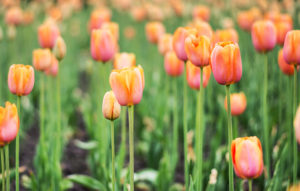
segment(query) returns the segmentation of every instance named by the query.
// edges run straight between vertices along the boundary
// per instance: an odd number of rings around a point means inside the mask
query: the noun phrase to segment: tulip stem
[[[133,106],[128,106],[129,124],[129,137],[130,155],[130,187],[130,191],[134,191],[134,106],[132,105]]]
[[[185,179],[185,190],[188,190],[189,186],[189,171],[187,155],[188,155],[188,151],[187,134],[188,130],[187,123],[187,115],[186,117],[187,111],[187,92],[186,75],[186,70],[184,73],[184,77],[183,81],[184,85],[183,104],[183,129],[184,133],[183,137],[184,145],[184,161]]]
[[[10,174],[9,159],[9,145],[8,143],[5,147],[5,155],[6,171],[6,190],[9,191],[10,191]]]
[[[203,134],[204,130],[203,125],[204,124],[203,117],[203,103],[204,87],[202,86],[203,76],[203,68],[200,67],[200,88],[198,92],[198,100],[199,98],[198,107],[199,107],[197,113],[198,111],[198,117],[199,119],[198,124],[196,128],[196,134],[197,132],[196,139],[199,141],[196,141],[198,147],[197,150],[197,155],[196,159],[197,165],[197,175],[198,179],[196,182],[196,190],[201,191],[202,189],[202,177],[203,159]]]
[[[228,110],[227,111],[228,129],[228,145],[229,161],[229,190],[232,191],[234,190],[234,186],[233,171],[232,156],[231,152],[232,134],[232,120],[231,111],[230,94],[230,85],[226,85],[226,90],[227,102],[227,106]]]
[[[18,135],[17,133],[16,141],[16,145],[15,162],[15,167],[16,171],[15,169],[16,177],[16,191],[19,191],[19,139],[20,129]],[[20,102],[21,97],[19,95],[17,98],[17,106],[19,121],[20,119],[20,125],[21,123],[21,117]]]
[[[173,113],[173,160],[172,158],[173,165],[173,169],[175,172],[178,156],[177,157],[178,152],[178,114],[176,100],[177,102],[177,82],[175,78],[173,81],[173,92],[174,96]]]
[[[3,178],[7,175],[5,175],[4,162],[4,149],[2,146],[1,151],[1,163],[2,177],[2,191],[5,191],[5,178]]]
[[[248,181],[249,191],[252,191],[252,179],[249,179]]]
[[[294,159],[293,176],[293,183],[296,183],[297,181],[297,144],[296,135],[297,134],[293,133],[293,147]],[[295,118],[297,107],[297,66],[298,65],[294,64],[294,87],[293,104],[293,115]]]
[[[112,119],[111,124],[111,140],[112,156],[112,190],[115,191],[115,152],[114,137],[114,122]]]
[[[267,98],[268,86],[268,57],[266,53],[265,55],[264,74],[263,99],[263,119],[264,135],[265,153],[266,153],[265,157],[266,165],[267,179],[269,178],[270,166],[269,142],[269,138],[268,119]]]

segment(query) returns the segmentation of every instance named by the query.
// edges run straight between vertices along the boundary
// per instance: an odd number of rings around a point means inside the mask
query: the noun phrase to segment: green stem
[[[16,177],[16,191],[19,191],[19,135],[21,130],[19,130],[19,134],[18,132],[16,139],[16,143],[15,160],[15,167],[16,171],[15,169]],[[20,102],[21,97],[19,95],[17,98],[17,106],[18,114],[20,122],[21,125],[21,115]],[[20,126],[19,128],[21,129]]]
[[[187,124],[188,126],[187,118],[186,113],[187,115],[187,89],[186,74],[186,70],[184,73],[183,85],[184,83],[183,106],[183,129],[184,133],[183,137],[184,145],[184,161],[185,179],[185,190],[188,190],[189,186],[189,171],[187,155],[188,155],[188,150],[187,135],[188,129]]]
[[[237,138],[238,136],[238,120],[236,115],[233,119],[233,138]]]
[[[293,177],[293,183],[296,183],[297,181],[297,144],[296,135],[297,134],[293,133],[293,152],[294,158]],[[294,86],[293,105],[293,115],[295,118],[297,107],[297,66],[298,65],[294,64]]]
[[[5,174],[4,161],[4,149],[2,146],[1,151],[1,163],[2,177],[2,191],[5,191],[5,176],[8,174]]]
[[[231,152],[232,134],[232,120],[231,111],[230,94],[230,85],[226,85],[226,90],[227,102],[227,106],[228,110],[227,111],[228,129],[228,145],[229,161],[229,190],[232,191],[234,190],[234,186],[233,171],[232,157]]]
[[[173,106],[173,160],[172,158],[173,166],[173,170],[175,170],[177,162],[178,156],[178,114],[176,100],[177,102],[177,82],[175,78],[173,81],[173,90],[174,98],[175,102]]]
[[[8,143],[5,147],[5,155],[6,171],[6,191],[10,191],[10,174],[9,159],[9,145]]]
[[[248,181],[249,191],[252,191],[252,179],[249,179]]]
[[[270,169],[270,165],[269,142],[269,138],[268,119],[268,113],[267,102],[268,84],[268,57],[266,53],[265,55],[264,73],[264,77],[263,96],[263,119],[264,135],[265,153],[266,168],[267,180],[269,177]]]
[[[115,152],[114,137],[114,123],[115,122],[111,121],[111,139],[112,155],[112,190],[115,191]]]
[[[129,137],[130,155],[130,187],[130,191],[134,191],[134,106],[132,105],[133,106],[128,106],[129,124]]]

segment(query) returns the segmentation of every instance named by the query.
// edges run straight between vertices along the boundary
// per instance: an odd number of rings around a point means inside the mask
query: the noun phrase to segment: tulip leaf
[[[105,191],[107,190],[105,186],[102,183],[95,179],[89,176],[84,175],[80,175],[74,174],[75,175],[70,175],[66,178],[69,180],[73,182],[81,185],[85,187],[90,189],[97,190]]]

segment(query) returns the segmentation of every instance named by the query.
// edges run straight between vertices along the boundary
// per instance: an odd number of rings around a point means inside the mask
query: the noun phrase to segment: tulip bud
[[[103,23],[105,22],[109,22],[111,18],[111,13],[109,9],[104,8],[100,8],[92,12],[91,17],[90,15],[89,26],[89,31],[91,32],[95,29],[100,29]]]
[[[266,20],[262,20],[260,21],[256,21],[252,26],[251,32],[252,40],[253,44],[255,48],[258,52],[267,52],[271,50],[275,47],[276,43],[276,38],[277,38],[276,34],[276,30],[275,25],[270,21]]]
[[[208,37],[210,39],[212,39],[213,35],[213,31],[211,27],[207,22],[200,20],[195,20],[193,26],[197,31],[197,35],[199,36],[204,35]]]
[[[165,72],[166,70],[167,74],[173,77],[176,77],[181,75],[184,69],[184,62],[182,60],[178,59],[174,51],[170,51],[165,55],[164,62]]]
[[[279,21],[280,22],[276,22],[275,24],[277,36],[277,44],[282,45],[284,44],[285,37],[288,31],[292,30],[292,28],[293,28],[291,24],[287,22]]]
[[[47,48],[51,49],[54,47],[56,40],[60,34],[59,30],[55,23],[50,21],[41,25],[38,29],[38,35],[39,43],[42,48]]]
[[[300,106],[299,106],[296,113],[294,121],[294,124],[295,134],[298,144],[300,144]]]
[[[119,40],[119,27],[118,23],[112,22],[104,22],[101,27],[101,29],[106,29],[110,31],[117,41]]]
[[[120,113],[121,109],[121,107],[116,98],[113,92],[114,91],[108,91],[110,92],[106,92],[103,99],[102,110],[102,112],[105,118],[109,120],[114,120],[118,118],[119,118]]]
[[[278,63],[279,67],[283,73],[290,76],[294,74],[294,66],[287,63],[284,58],[283,55],[283,49],[281,49],[278,53]],[[299,66],[298,65],[297,70],[299,70]]]
[[[241,93],[234,93],[230,95],[231,110],[231,114],[234,116],[240,115],[245,111],[247,104],[247,100],[245,95],[242,91]],[[227,96],[225,96],[224,105],[227,112]]]
[[[210,17],[210,9],[208,7],[201,5],[194,7],[193,12],[193,18],[196,19],[200,19],[204,21],[208,21]]]
[[[300,64],[300,30],[292,30],[287,33],[285,38],[283,50],[283,54],[285,61],[289,64]]]
[[[251,137],[247,137],[237,138],[236,139],[232,141],[231,147],[232,159],[233,164],[236,175],[244,179],[253,179],[258,177],[262,174],[264,166],[263,161],[263,154],[261,144],[259,139],[255,136]]]
[[[5,108],[1,107],[0,108],[0,146],[2,147],[9,143],[15,139],[18,133],[19,129],[19,120],[17,108],[15,104],[11,104],[10,102],[6,102],[5,104]]]
[[[156,44],[161,36],[165,33],[165,28],[163,24],[159,22],[150,22],[146,24],[145,29],[147,38],[149,42]]]
[[[132,8],[130,12],[132,17],[135,21],[140,22],[144,20],[145,20],[146,16],[147,18],[147,13],[146,9],[142,6],[136,6]]]
[[[113,62],[114,68],[115,69],[124,69],[122,68],[132,67],[136,65],[136,58],[134,54],[132,53],[117,53],[114,58],[114,64]]]
[[[192,89],[199,90],[200,88],[200,79],[202,79],[203,79],[202,87],[207,87],[210,78],[211,72],[211,68],[212,67],[208,66],[203,67],[203,78],[202,77],[200,78],[200,68],[196,66],[189,61],[188,61],[186,65],[186,77],[188,84]]]
[[[217,42],[222,42],[231,41],[237,43],[238,43],[238,34],[235,29],[225,29],[221,30],[216,30],[215,34],[214,32],[213,40],[214,44],[219,43]]]
[[[5,21],[7,25],[12,25],[16,26],[21,24],[23,20],[23,13],[21,8],[19,7],[13,7],[9,9],[8,9],[5,14]]]
[[[53,50],[53,53],[56,58],[60,61],[65,57],[66,51],[66,46],[65,42],[61,36],[59,36],[56,40]]]
[[[35,69],[39,71],[43,71],[47,69],[51,64],[52,54],[50,50],[48,49],[37,49],[33,51],[33,65]]]
[[[193,28],[189,27],[181,27],[177,28],[173,36],[173,50],[175,51],[176,55],[180,60],[185,61],[188,59],[185,49],[185,40],[188,36],[193,34],[195,35],[197,34],[197,30]]]
[[[48,75],[53,76],[51,77],[56,77],[59,69],[59,65],[58,61],[54,55],[52,53],[51,62],[51,63],[49,67],[45,70],[45,74]]]
[[[170,34],[165,34],[163,35],[159,38],[158,45],[159,52],[163,55],[164,55],[168,52],[172,50],[172,40],[173,36]]]

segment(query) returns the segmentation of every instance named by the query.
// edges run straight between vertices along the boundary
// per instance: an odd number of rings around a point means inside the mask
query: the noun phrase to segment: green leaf
[[[102,183],[95,179],[91,177],[84,175],[78,175],[74,174],[67,177],[67,179],[71,180],[73,182],[81,185],[85,187],[90,189],[97,190],[106,191],[106,188]]]
[[[193,180],[191,175],[190,177],[190,182],[189,180],[190,184],[189,187],[189,191],[194,191],[194,185]]]
[[[60,182],[60,186],[61,190],[68,190],[72,188],[74,186],[72,181],[68,179],[64,178],[66,179],[64,179]]]
[[[97,141],[93,141],[83,142],[79,140],[75,140],[74,142],[77,147],[85,150],[91,150],[97,148],[98,144],[98,143]]]
[[[157,176],[158,174],[156,170],[150,169],[144,169],[146,170],[142,170],[134,174],[134,179],[136,182],[141,181],[148,181],[153,184],[157,183],[156,182]]]

